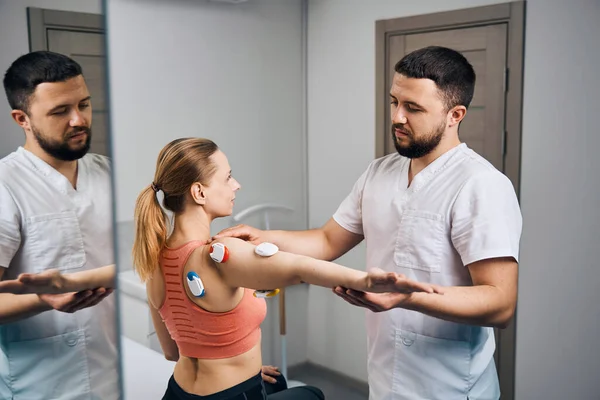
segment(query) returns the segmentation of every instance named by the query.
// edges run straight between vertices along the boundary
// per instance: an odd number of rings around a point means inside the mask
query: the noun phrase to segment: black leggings
[[[318,388],[310,386],[304,386],[287,389],[287,383],[282,375],[278,376],[276,384],[264,383],[259,372],[257,375],[231,388],[212,394],[205,396],[194,395],[186,392],[178,385],[173,376],[169,380],[167,389],[162,400],[324,400],[324,395]]]

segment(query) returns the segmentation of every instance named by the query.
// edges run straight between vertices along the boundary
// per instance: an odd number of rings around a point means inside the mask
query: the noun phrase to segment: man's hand
[[[236,226],[224,229],[215,235],[212,239],[217,239],[225,237],[232,237],[241,239],[249,242],[255,245],[259,244],[264,240],[261,240],[261,236],[263,235],[263,231],[244,224],[241,224]]]
[[[265,382],[268,382],[273,384],[277,383],[277,380],[273,377],[282,375],[281,374],[277,367],[271,366],[262,366],[261,370],[261,374],[262,378]]]
[[[436,285],[416,281],[409,279],[404,274],[397,274],[393,272],[386,272],[378,268],[371,268],[366,277],[366,286],[368,291],[378,293],[392,292],[408,294],[415,292],[437,293],[442,295],[443,291],[442,288]]]
[[[85,308],[95,306],[106,297],[112,293],[112,289],[99,288],[94,290],[87,290],[75,293],[53,294],[40,294],[38,295],[40,299],[53,309],[67,313],[72,313]]]
[[[367,293],[341,287],[336,287],[332,291],[347,302],[353,305],[366,308],[374,312],[380,312],[387,311],[391,309],[399,307],[410,299],[412,293]]]

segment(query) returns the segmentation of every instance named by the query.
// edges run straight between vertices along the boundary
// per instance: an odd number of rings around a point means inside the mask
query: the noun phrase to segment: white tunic
[[[0,161],[0,266],[7,268],[4,275],[7,279],[13,279],[23,272],[37,272],[56,267],[64,272],[76,272],[95,268],[113,263],[112,205],[110,168],[108,158],[90,153],[78,161],[77,191],[64,176],[29,151],[20,148]],[[64,400],[95,399],[109,400],[119,398],[117,337],[116,330],[115,295],[111,294],[97,305],[70,314],[53,310],[13,323],[0,326],[0,398],[37,400],[58,399]]]
[[[365,234],[368,268],[375,267],[404,274],[414,280],[449,286],[472,286],[467,265],[479,260],[500,257],[513,257],[518,261],[522,219],[516,194],[509,179],[463,143],[436,159],[415,177],[408,187],[409,159],[393,154],[373,161],[335,213],[334,218],[342,227],[353,233]],[[493,329],[450,322],[410,310],[395,309],[382,313],[367,312],[368,368],[371,400],[405,399],[415,400],[492,399],[499,399],[499,384],[493,358],[495,343]]]

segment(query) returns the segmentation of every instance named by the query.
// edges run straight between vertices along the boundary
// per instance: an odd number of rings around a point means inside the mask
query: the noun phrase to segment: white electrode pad
[[[276,245],[268,242],[264,242],[258,245],[257,245],[255,249],[255,253],[261,256],[265,257],[269,257],[277,253],[279,249]]]
[[[190,290],[195,297],[203,297],[205,294],[205,289],[202,282],[200,278],[195,272],[191,271],[187,273],[187,283]]]

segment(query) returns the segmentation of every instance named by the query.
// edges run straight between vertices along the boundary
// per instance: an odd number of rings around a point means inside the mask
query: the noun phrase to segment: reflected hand
[[[272,377],[276,376],[280,376],[281,374],[279,371],[278,367],[272,366],[262,366],[261,371],[261,376],[264,381],[267,382],[274,384],[278,381]]]
[[[85,308],[95,306],[101,301],[113,292],[113,289],[98,288],[93,290],[86,290],[78,292],[55,294],[38,294],[38,297],[45,303],[55,310],[67,313],[72,313]]]
[[[61,274],[59,270],[54,269],[50,270],[47,270],[40,273],[26,273],[20,274],[15,280],[7,280],[0,282],[0,293],[25,294],[57,294],[71,292],[75,291],[69,288],[65,276]]]
[[[256,245],[260,244],[262,242],[261,238],[263,231],[250,226],[243,224],[232,227],[224,229],[215,235],[212,239],[216,239],[224,237],[232,237],[241,239],[249,242]]]

